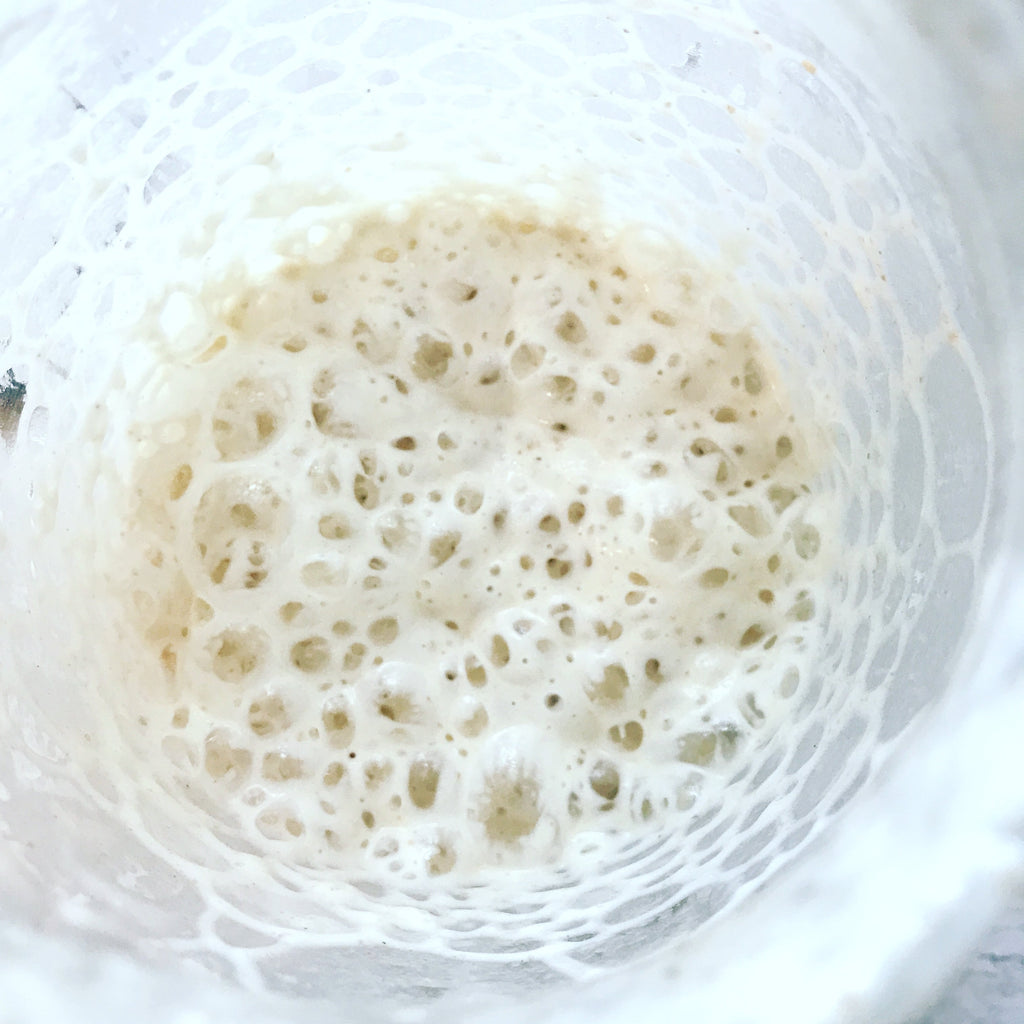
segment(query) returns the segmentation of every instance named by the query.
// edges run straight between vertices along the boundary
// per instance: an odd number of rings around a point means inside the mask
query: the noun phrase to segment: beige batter
[[[823,456],[819,434],[794,414],[772,359],[752,329],[680,252],[631,236],[580,230],[511,199],[500,205],[434,197],[391,219],[372,213],[358,223],[340,258],[322,265],[296,261],[263,282],[209,289],[201,300],[217,328],[198,357],[167,364],[161,402],[136,428],[138,459],[126,502],[121,564],[110,583],[132,597],[125,616],[151,655],[138,689],[141,721],[179,780],[255,840],[293,861],[323,866],[390,865],[437,875],[489,864],[550,863],[576,834],[670,822],[687,810],[706,776],[721,772],[756,730],[779,725],[810,649],[830,505],[814,484]]]

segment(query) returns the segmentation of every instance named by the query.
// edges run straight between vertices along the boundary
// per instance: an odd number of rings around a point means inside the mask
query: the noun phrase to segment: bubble
[[[173,474],[169,488],[169,497],[171,501],[177,501],[184,495],[191,483],[193,476],[193,470],[190,465],[185,464],[178,467]]]
[[[799,673],[796,668],[790,667],[784,673],[779,686],[779,693],[785,699],[789,699],[796,693],[799,683]]]
[[[326,787],[332,788],[338,785],[338,784],[345,775],[345,767],[339,762],[332,762],[327,767],[324,772],[322,779],[323,783]]]
[[[602,677],[599,681],[590,681],[587,686],[587,695],[591,701],[600,704],[613,704],[622,700],[629,686],[629,677],[625,668],[621,664],[616,663],[605,666]]]
[[[254,627],[225,630],[215,637],[206,647],[212,658],[212,671],[223,681],[233,683],[242,681],[253,673],[260,667],[268,647],[268,638],[264,632]]]
[[[711,454],[720,452],[721,448],[712,440],[705,438],[699,438],[691,443],[690,450],[692,454],[699,458]]]
[[[180,707],[175,710],[172,719],[172,726],[176,728],[185,728],[189,724],[190,712],[187,707]]]
[[[224,730],[215,730],[206,737],[204,752],[204,767],[208,775],[215,780],[225,780],[237,786],[246,779],[250,773],[252,762],[251,752],[243,747],[235,746],[231,741],[228,733]]]
[[[713,411],[713,416],[716,422],[721,423],[735,423],[738,419],[738,415],[735,409],[731,407],[721,407]]]
[[[699,550],[702,541],[698,532],[693,526],[689,514],[681,513],[675,515],[655,518],[652,522],[649,537],[649,545],[652,555],[660,561],[666,562],[674,560],[682,553],[692,554]]]
[[[355,728],[348,705],[342,698],[334,697],[323,704],[321,715],[321,721],[326,732],[331,745],[337,747],[349,746],[354,736]]]
[[[291,724],[287,709],[282,698],[275,694],[269,694],[253,701],[250,705],[248,715],[249,726],[253,733],[261,737],[278,734]]]
[[[290,653],[290,659],[293,666],[305,673],[314,673],[322,671],[327,667],[330,661],[330,649],[328,641],[322,636],[312,636],[297,642],[292,646]]]
[[[484,686],[487,681],[487,676],[486,669],[475,655],[469,654],[465,659],[464,663],[466,676],[471,685],[478,688]]]
[[[373,621],[366,632],[371,642],[378,646],[387,646],[394,642],[399,634],[399,627],[396,619],[389,616]]]
[[[560,580],[567,576],[572,570],[572,562],[563,559],[552,557],[547,560],[546,565],[547,575],[554,580]]]
[[[304,606],[301,602],[288,602],[279,608],[279,614],[283,622],[287,624],[291,624],[303,610]]]
[[[323,459],[317,459],[312,462],[307,472],[307,476],[314,494],[321,496],[337,495],[341,490],[341,481],[336,469],[331,460]]]
[[[403,451],[412,451],[416,449],[416,440],[411,436],[406,435],[395,439],[391,442],[392,446],[398,450]]]
[[[375,526],[382,543],[387,550],[396,552],[407,551],[418,545],[420,539],[419,526],[416,518],[399,512],[390,512],[381,518]]]
[[[377,507],[380,493],[377,482],[364,474],[356,474],[353,480],[353,494],[358,504],[368,511]]]
[[[815,612],[815,602],[812,596],[806,591],[801,591],[798,595],[793,605],[788,613],[788,617],[795,621],[802,622],[807,622],[814,618]]]
[[[723,567],[716,567],[703,572],[699,579],[700,586],[705,589],[717,589],[722,587],[729,581],[729,571]]]
[[[747,360],[744,366],[744,370],[743,381],[744,389],[750,396],[756,396],[760,394],[764,387],[764,373],[760,365],[755,359],[752,358]]]
[[[778,458],[783,459],[789,457],[793,451],[793,445],[792,440],[787,436],[783,435],[778,437],[776,444],[776,454]]]
[[[606,507],[610,516],[615,517],[621,516],[624,511],[624,499],[619,495],[615,495],[607,498]]]
[[[347,671],[353,671],[359,668],[361,665],[366,653],[366,646],[357,642],[350,645],[343,658],[343,668]]]
[[[656,353],[654,346],[648,343],[643,343],[630,350],[629,354],[629,358],[633,361],[640,364],[648,364],[652,362],[655,357]]]
[[[658,684],[664,682],[664,677],[661,670],[661,665],[659,659],[655,658],[649,658],[645,664],[645,675],[649,681]]]
[[[797,496],[795,491],[791,488],[780,485],[772,485],[768,491],[768,498],[777,516],[780,515],[795,501]]]
[[[711,764],[714,759],[718,744],[717,732],[711,731],[687,733],[678,739],[676,759],[684,763],[700,767],[705,767]]]
[[[454,868],[456,863],[456,855],[454,843],[451,839],[443,839],[438,841],[433,851],[427,861],[428,874],[433,877],[449,874]]]
[[[277,493],[266,482],[242,478],[229,478],[211,486],[201,498],[193,520],[193,537],[205,570],[212,582],[227,589],[254,589],[266,579],[268,572],[266,564],[267,542],[275,540],[283,533],[285,509]]]
[[[391,779],[394,769],[392,762],[388,758],[378,757],[370,760],[364,765],[363,774],[364,784],[369,791],[379,790]]]
[[[636,721],[627,721],[624,726],[614,725],[609,730],[609,738],[628,752],[634,751],[642,745],[644,731],[642,725]]]
[[[764,638],[766,631],[764,626],[759,623],[754,623],[745,630],[740,640],[740,647],[748,647],[758,643]]]
[[[476,513],[480,508],[483,502],[483,493],[474,487],[462,487],[456,492],[454,503],[457,510],[464,514],[468,515]]]
[[[650,319],[659,325],[671,327],[676,326],[677,320],[675,316],[661,309],[653,311],[650,315]]]
[[[492,774],[487,777],[479,814],[488,838],[495,842],[512,843],[532,833],[540,817],[540,789],[537,779],[520,764]]]
[[[278,751],[265,754],[262,764],[262,777],[269,781],[283,782],[301,779],[304,774],[303,764],[300,758]]]
[[[492,636],[490,658],[492,664],[499,668],[506,666],[509,662],[510,658],[510,653],[507,641],[501,635],[497,635]]]
[[[337,438],[350,439],[357,436],[356,424],[339,410],[339,406],[343,410],[349,407],[350,403],[345,402],[333,370],[323,369],[316,376],[313,383],[313,399],[309,408],[316,428],[326,436]]]
[[[440,766],[435,759],[421,755],[414,759],[409,767],[407,787],[410,798],[415,806],[422,810],[429,809],[434,804],[440,779]]]
[[[416,722],[420,716],[418,707],[413,697],[410,693],[395,689],[383,688],[377,696],[377,710],[379,715],[388,720],[401,724],[408,724]]]
[[[453,356],[453,349],[451,344],[447,341],[436,338],[428,334],[423,334],[417,340],[417,348],[411,364],[412,371],[416,377],[422,381],[435,381],[444,376],[448,369],[449,363]]]
[[[614,763],[608,760],[602,759],[595,763],[589,774],[589,783],[592,790],[605,801],[614,801],[618,796],[620,784],[620,778],[618,770]]]
[[[282,380],[243,378],[222,392],[217,403],[212,422],[213,441],[224,460],[233,461],[252,456],[267,448],[279,434],[281,421],[287,416],[288,391]]]
[[[587,331],[585,326],[577,314],[571,311],[567,311],[562,314],[555,327],[555,332],[560,339],[570,344],[577,345],[587,340]]]
[[[280,841],[297,838],[303,835],[305,831],[305,827],[302,822],[291,813],[289,809],[278,807],[263,810],[256,818],[256,827],[266,839]]]
[[[559,532],[561,525],[560,521],[557,516],[551,514],[547,514],[539,520],[538,527],[542,532],[551,533],[555,533]]]
[[[796,552],[801,559],[808,560],[813,559],[819,552],[821,543],[819,531],[811,524],[799,524],[794,528],[793,541]]]
[[[513,375],[518,379],[524,379],[538,369],[543,363],[546,352],[544,346],[524,343],[518,346],[510,358],[510,368]]]
[[[565,403],[570,403],[575,399],[577,391],[577,382],[573,378],[566,375],[555,375],[547,378],[545,382],[545,392],[550,399]]]
[[[318,524],[318,531],[321,537],[328,540],[340,540],[348,538],[351,534],[351,527],[346,517],[339,513],[330,513],[320,517]]]
[[[430,540],[429,547],[430,556],[434,567],[439,567],[449,560],[454,554],[461,540],[461,533],[454,531],[450,531],[434,537]]]
[[[754,505],[733,505],[728,508],[728,515],[749,535],[756,538],[766,537],[773,531],[770,521],[761,509]]]

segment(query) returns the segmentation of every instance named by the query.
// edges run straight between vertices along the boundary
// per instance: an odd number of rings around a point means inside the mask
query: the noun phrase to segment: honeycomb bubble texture
[[[393,1005],[413,1009],[457,986],[506,995],[587,977],[720,916],[803,848],[877,771],[913,721],[940,698],[972,600],[990,504],[989,416],[969,338],[976,321],[971,284],[942,195],[877,99],[812,40],[731,0],[635,10],[555,4],[334,4],[308,1],[211,5],[203,18],[168,17],[164,32],[141,33],[134,9],[111,23],[87,11],[56,25],[30,16],[21,28],[26,53],[52,53],[53,87],[11,121],[12,155],[6,157],[8,205],[0,217],[0,369],[12,371],[3,398],[4,463],[58,467],[61,501],[51,514],[34,506],[23,476],[4,473],[0,560],[4,699],[0,712],[0,834],[6,839],[0,894],[15,907],[35,893],[59,927],[106,933],[154,958],[172,954],[249,987],[342,998],[356,991],[384,993]],[[454,889],[356,879],[342,906],[317,899],[315,880],[297,866],[267,865],[255,901],[243,870],[259,856],[226,825],[195,833],[185,806],[177,819],[131,780],[132,751],[74,695],[75,666],[90,658],[89,635],[67,615],[64,633],[41,629],[32,574],[88,581],[88,566],[58,560],[56,537],[85,501],[101,507],[110,495],[83,493],[82,479],[107,453],[85,449],[70,468],[55,458],[86,413],[74,400],[110,369],[100,344],[106,326],[132,319],[131,261],[208,196],[215,168],[259,175],[274,141],[294,136],[331,138],[326,155],[366,190],[376,175],[399,185],[444,183],[452,153],[465,177],[522,178],[536,169],[597,168],[609,211],[655,224],[706,258],[726,258],[760,301],[764,320],[810,394],[837,394],[831,414],[844,546],[817,670],[791,696],[792,727],[751,750],[716,799],[698,807],[684,832],[612,840],[545,874]],[[58,738],[69,729],[88,733],[105,757],[86,762],[70,757]],[[254,443],[226,427],[224,445]]]

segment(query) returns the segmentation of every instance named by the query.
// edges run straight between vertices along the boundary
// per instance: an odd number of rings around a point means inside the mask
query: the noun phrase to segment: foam
[[[316,867],[402,870],[424,875],[556,862],[580,835],[667,825],[686,813],[702,787],[721,782],[741,747],[780,727],[812,652],[834,517],[817,480],[828,450],[814,422],[796,411],[753,320],[739,327],[735,293],[670,244],[571,222],[513,196],[469,199],[436,195],[387,214],[371,210],[340,229],[333,261],[292,258],[264,279],[209,281],[193,322],[181,322],[181,308],[200,299],[171,292],[148,343],[159,358],[130,432],[136,452],[107,573],[143,646],[112,699],[137,698],[153,758],[173,757],[172,790],[205,796],[243,835],[287,861]]]

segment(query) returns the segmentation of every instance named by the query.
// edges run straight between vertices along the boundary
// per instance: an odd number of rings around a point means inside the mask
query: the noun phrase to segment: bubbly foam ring
[[[496,863],[549,863],[581,832],[651,828],[681,819],[707,778],[720,778],[756,731],[778,729],[815,638],[831,499],[814,486],[825,455],[818,430],[793,412],[771,357],[751,327],[735,328],[736,311],[679,249],[577,226],[516,200],[436,196],[393,214],[367,213],[331,263],[291,261],[265,282],[208,289],[202,297],[213,331],[194,356],[163,367],[162,399],[136,426],[135,494],[123,529],[131,612],[156,666],[139,711],[188,788],[199,786],[255,841],[298,863],[326,866],[380,865],[434,876]]]

